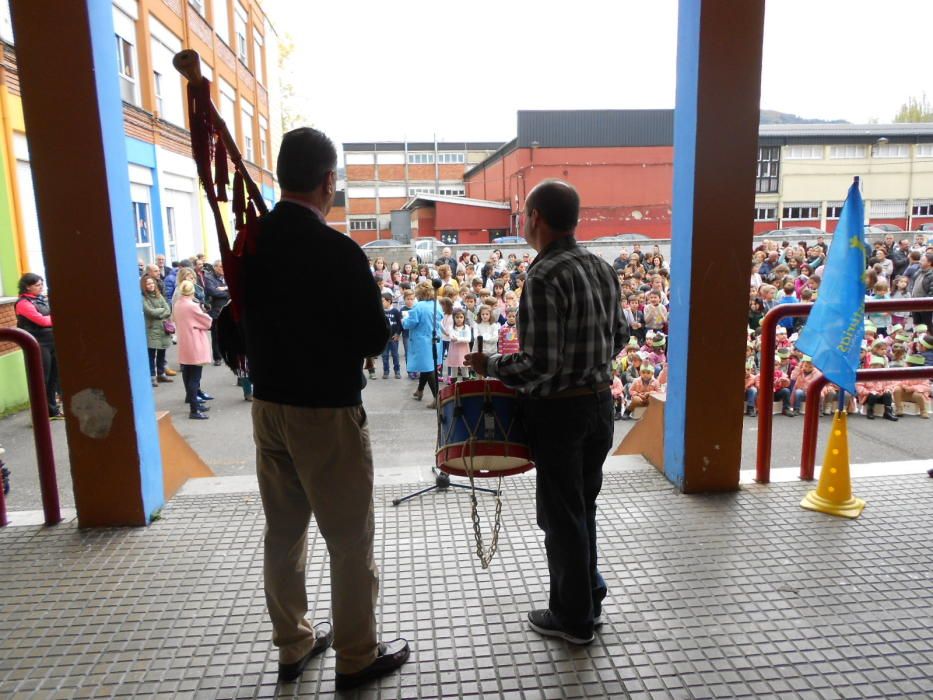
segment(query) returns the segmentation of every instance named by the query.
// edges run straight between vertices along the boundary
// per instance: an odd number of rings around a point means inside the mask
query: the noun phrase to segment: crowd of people
[[[517,308],[532,255],[493,251],[485,261],[466,251],[455,258],[447,247],[432,267],[414,257],[407,262],[389,264],[380,256],[369,262],[381,294],[392,336],[382,356],[382,378],[401,377],[403,362],[408,378],[419,382],[412,398],[421,400],[426,385],[436,398],[435,365],[443,383],[473,376],[462,359],[482,339],[483,351],[510,353],[518,350]],[[659,247],[635,244],[611,261],[620,283],[623,312],[631,334],[627,346],[612,364],[612,393],[616,420],[635,418],[637,409],[647,406],[649,394],[666,391],[667,373],[666,350],[670,308],[671,271]],[[814,243],[764,240],[757,244],[752,254],[745,377],[746,416],[756,416],[761,346],[760,327],[764,315],[778,303],[814,303],[818,297],[829,244],[821,235]],[[872,245],[865,269],[866,300],[933,297],[933,246],[922,233],[912,239],[888,236]],[[933,365],[933,338],[930,312],[867,315],[862,351],[862,367],[896,367]],[[794,346],[806,318],[785,318],[778,327],[774,391],[784,416],[794,417],[803,410],[807,387],[821,375],[809,358]],[[905,405],[914,404],[921,418],[929,418],[930,381],[860,382],[857,396],[850,398],[849,410],[865,412],[867,419],[875,419],[874,405],[883,406],[883,417],[893,421],[905,414]],[[822,391],[820,411],[831,413],[839,389],[830,383]],[[436,294],[437,343],[435,360],[431,349]],[[367,364],[371,380],[377,377],[377,357]]]

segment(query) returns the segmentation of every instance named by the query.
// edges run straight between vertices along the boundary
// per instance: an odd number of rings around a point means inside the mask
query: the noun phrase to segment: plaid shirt
[[[628,335],[620,303],[620,290],[616,273],[609,264],[578,245],[572,235],[556,241],[541,252],[529,269],[519,304],[518,318],[520,349],[519,353],[491,356],[487,374],[531,397],[546,397],[567,389],[607,384],[611,381],[610,362],[623,347]]]

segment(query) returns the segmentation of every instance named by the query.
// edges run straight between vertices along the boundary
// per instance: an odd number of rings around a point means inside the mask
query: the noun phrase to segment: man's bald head
[[[549,179],[541,182],[527,195],[525,208],[527,217],[536,211],[540,217],[554,233],[567,234],[572,234],[576,227],[579,219],[580,199],[578,194],[574,187],[568,183],[557,179]]]

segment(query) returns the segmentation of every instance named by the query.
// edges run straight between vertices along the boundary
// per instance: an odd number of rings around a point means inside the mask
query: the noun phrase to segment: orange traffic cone
[[[804,508],[824,513],[851,518],[858,518],[866,504],[864,500],[856,498],[852,495],[849,465],[846,412],[837,410],[833,419],[832,429],[824,459],[817,489],[809,492],[799,504]]]

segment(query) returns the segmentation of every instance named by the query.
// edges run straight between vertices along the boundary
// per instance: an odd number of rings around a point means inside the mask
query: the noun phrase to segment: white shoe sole
[[[583,646],[592,643],[595,638],[595,634],[588,639],[576,637],[560,630],[545,628],[539,626],[529,620],[527,621],[531,629],[545,636],[560,638],[573,644]]]

